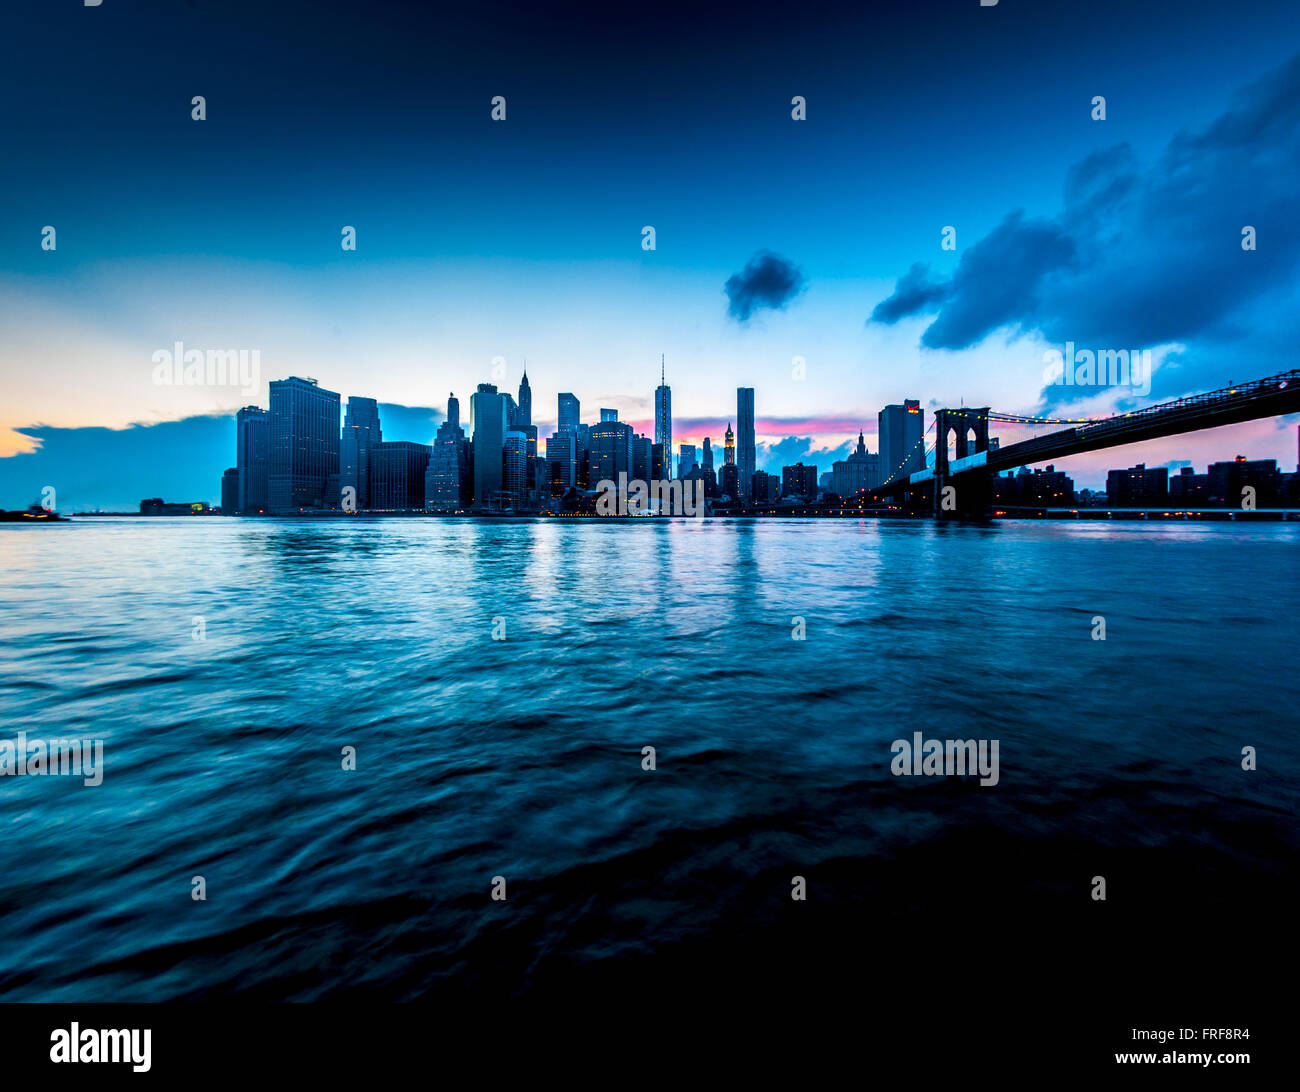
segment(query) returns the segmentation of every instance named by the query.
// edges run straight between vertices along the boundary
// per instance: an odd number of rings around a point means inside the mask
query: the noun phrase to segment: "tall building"
[[[237,467],[227,469],[223,474],[221,486],[221,511],[223,515],[229,515],[236,514],[238,510],[238,493],[239,471]]]
[[[340,443],[340,489],[353,488],[356,507],[362,509],[370,507],[369,484],[369,457],[371,445],[382,440],[377,402],[373,399],[349,396]]]
[[[754,388],[738,388],[737,441],[736,462],[738,473],[738,484],[741,496],[747,498],[752,495],[752,476],[756,467],[756,444],[754,406]]]
[[[518,391],[518,407],[516,416],[515,427],[522,430],[532,425],[531,408],[532,397],[530,385],[528,381],[525,364],[522,377]]]
[[[601,422],[590,427],[589,433],[590,455],[590,465],[588,473],[588,488],[598,488],[601,481],[617,482],[620,472],[631,476],[633,457],[633,432],[630,426],[617,420],[617,410],[601,409]]]
[[[707,471],[712,471],[714,468],[714,461],[713,450],[711,446],[711,441],[709,437],[705,437],[702,446],[702,468]]]
[[[816,499],[818,493],[817,474],[816,467],[811,465],[806,466],[801,461],[791,466],[785,466],[782,470],[781,493],[785,498],[799,497],[811,501]]]
[[[255,406],[246,406],[238,411],[236,416],[237,436],[237,495],[235,508],[240,514],[264,511],[269,503],[270,432],[268,411]]]
[[[527,497],[527,455],[528,435],[520,429],[511,429],[505,433],[503,449],[503,489],[510,494],[513,506],[517,508],[522,506]]]
[[[339,497],[327,495],[329,482],[339,476],[340,414],[340,397],[338,393],[321,389],[315,379],[291,378],[270,382],[268,508],[279,511],[338,506]]]
[[[649,437],[637,434],[633,438],[633,456],[630,477],[635,480],[648,481],[663,479],[663,453],[660,445],[653,443]]]
[[[887,405],[878,415],[879,472],[881,481],[898,478],[925,469],[924,445],[921,441],[924,433],[924,415],[918,400],[910,399],[900,404]]]
[[[370,448],[371,509],[380,510],[411,510],[425,508],[425,483],[431,448],[427,445],[404,441],[373,443]]]
[[[688,478],[696,463],[696,449],[694,444],[681,444],[679,447],[678,470],[677,476],[683,479]]]
[[[655,393],[655,430],[654,443],[661,446],[663,454],[662,480],[672,479],[672,435],[671,412],[671,389],[666,383],[664,367],[664,358],[661,353],[661,383]]]
[[[563,392],[558,395],[558,413],[557,428],[576,430],[580,423],[580,401],[573,393]]]
[[[1166,504],[1168,496],[1168,467],[1147,468],[1143,463],[1130,468],[1123,470],[1116,469],[1108,471],[1107,482],[1107,494],[1111,507],[1141,507]]]
[[[832,466],[830,491],[847,500],[860,491],[880,485],[880,455],[871,453],[866,448],[864,435],[861,430],[856,449],[847,459],[835,461]]]
[[[736,457],[734,433],[729,422],[724,438],[724,465],[733,466],[736,464]]]
[[[476,508],[489,508],[503,489],[503,452],[507,427],[507,406],[504,398],[493,384],[481,383],[471,398],[471,427],[474,483],[473,503]]]
[[[432,511],[449,512],[462,510],[469,505],[472,486],[469,477],[469,449],[465,434],[459,423],[459,402],[452,393],[449,397],[446,418],[437,432],[426,472],[425,493],[425,508]]]
[[[557,481],[565,491],[575,486],[577,467],[577,455],[576,436],[573,430],[567,427],[558,430],[546,439],[546,457],[552,468],[552,481]]]

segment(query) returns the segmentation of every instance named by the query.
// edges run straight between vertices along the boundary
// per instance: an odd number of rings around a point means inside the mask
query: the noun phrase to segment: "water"
[[[105,780],[96,788],[70,777],[0,777],[0,1000],[294,999],[543,996],[574,990],[851,981],[870,995],[907,977],[925,988],[979,975],[1097,974],[1097,958],[1198,980],[1283,936],[1295,895],[1299,598],[1296,524],[1005,523],[984,527],[896,521],[489,522],[410,519],[312,522],[188,518],[1,528],[0,738],[74,736],[105,739]],[[999,739],[1000,782],[890,775],[890,743],[920,730],[928,737]],[[1242,747],[1257,747],[1259,770],[1241,770]],[[1093,876],[1107,877],[1107,902],[1090,899]],[[808,901],[791,900],[792,876],[805,877]],[[341,769],[343,747],[356,747],[357,771]],[[657,748],[657,771],[642,770],[644,746]],[[489,898],[495,876],[506,878],[506,900]],[[207,901],[190,898],[196,875],[206,879]],[[1105,617],[1106,641],[1093,640],[1094,616]]]

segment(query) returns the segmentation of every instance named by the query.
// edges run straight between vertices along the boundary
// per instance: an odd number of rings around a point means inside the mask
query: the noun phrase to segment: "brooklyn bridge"
[[[912,453],[878,486],[861,494],[864,504],[892,502],[920,508],[930,507],[937,518],[971,518],[986,515],[992,501],[992,477],[1003,471],[1087,452],[1247,421],[1300,412],[1300,370],[1291,370],[1268,377],[1103,418],[1092,419],[1039,418],[1001,412],[988,407],[936,409],[930,431],[934,433],[932,449],[926,452],[925,468],[906,474],[903,469],[914,462],[919,450]],[[1059,430],[1004,446],[990,447],[989,422],[1067,425]],[[924,449],[927,436],[923,436],[916,449]],[[952,453],[948,439],[955,434]]]

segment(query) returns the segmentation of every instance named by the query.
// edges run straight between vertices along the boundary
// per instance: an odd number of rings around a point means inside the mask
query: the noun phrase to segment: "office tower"
[[[659,481],[672,478],[672,436],[671,413],[671,391],[666,382],[664,370],[664,359],[661,353],[661,383],[655,393],[655,430],[654,443],[661,446],[664,461]]]
[[[780,490],[780,479],[775,475],[757,469],[753,476],[753,484],[752,499],[756,502],[761,504],[774,502],[778,499]]]
[[[474,484],[473,501],[475,508],[489,508],[503,488],[503,469],[502,454],[505,442],[507,406],[503,397],[491,383],[480,383],[471,398],[471,426]]]
[[[720,492],[734,501],[739,499],[738,473],[737,468],[733,463],[727,463],[723,466],[719,484]]]
[[[696,458],[696,449],[694,444],[681,444],[679,448],[678,471],[678,477],[684,479],[688,478],[695,466]]]
[[[553,468],[552,481],[558,481],[565,491],[575,486],[577,469],[577,457],[576,434],[569,428],[562,428],[547,438],[546,445],[546,458]]]
[[[563,392],[558,395],[558,415],[557,428],[576,430],[580,423],[580,401],[573,393]]]
[[[633,440],[633,459],[630,474],[631,479],[644,481],[661,480],[659,476],[662,472],[662,452],[658,444],[653,444],[649,437],[637,434]]]
[[[374,399],[349,396],[340,443],[340,489],[355,489],[353,496],[357,509],[370,507],[369,488],[369,455],[372,444],[383,441],[377,404]]]
[[[327,496],[329,480],[339,475],[340,415],[340,397],[337,393],[321,389],[315,379],[291,377],[270,383],[268,508],[279,511],[338,506],[339,496]]]
[[[756,466],[756,443],[754,409],[754,388],[738,388],[737,442],[736,461],[738,473],[738,482],[742,497],[749,497],[751,493],[752,476]]]
[[[520,429],[510,429],[505,435],[503,450],[503,489],[510,494],[513,506],[521,507],[527,496],[527,453],[528,435]]]
[[[238,475],[236,510],[241,513],[255,513],[268,508],[270,445],[269,412],[256,406],[248,406],[239,410],[236,415],[237,435],[237,455],[236,464]]]
[[[888,405],[878,413],[878,433],[880,482],[901,477],[925,469],[925,454],[922,439],[924,429],[923,414],[918,401],[910,399],[901,404]]]
[[[713,450],[711,446],[711,441],[709,437],[705,437],[702,446],[702,468],[706,471],[712,471],[714,468],[714,461]]]
[[[871,453],[866,448],[863,431],[860,432],[856,449],[847,459],[834,461],[832,466],[830,491],[845,499],[849,498],[866,489],[876,487],[881,483],[880,460],[879,455]]]
[[[782,473],[781,493],[783,497],[801,497],[807,500],[815,500],[818,492],[816,466],[805,466],[801,461],[791,466],[783,466]]]
[[[239,471],[237,467],[227,469],[223,474],[221,486],[221,510],[223,515],[233,515],[238,511],[238,491]]]
[[[595,489],[604,481],[617,483],[620,472],[631,476],[634,437],[630,426],[617,420],[617,410],[601,409],[601,423],[589,427],[590,461],[588,476],[588,488]]]
[[[426,474],[432,449],[427,445],[404,441],[373,443],[370,448],[371,508],[375,510],[404,510],[421,509],[425,507]]]
[[[425,494],[425,507],[429,510],[443,512],[460,511],[469,505],[471,487],[469,476],[469,453],[464,431],[459,424],[459,404],[453,393],[449,398],[446,419],[439,428],[435,437],[426,473]]]
[[[729,422],[724,438],[724,465],[729,465],[733,466],[736,464],[735,443],[734,434]]]
[[[505,404],[505,426],[508,431],[517,427],[518,412],[518,406],[513,395],[506,392],[501,392],[500,396]]]
[[[531,408],[532,399],[530,386],[527,377],[525,364],[522,377],[518,391],[518,408],[516,416],[516,428],[522,430],[532,425]]]

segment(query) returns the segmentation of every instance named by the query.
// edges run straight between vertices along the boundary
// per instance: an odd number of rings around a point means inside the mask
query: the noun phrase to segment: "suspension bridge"
[[[971,518],[984,515],[991,502],[992,477],[1000,472],[1032,464],[1057,460],[1072,455],[1257,419],[1300,412],[1300,368],[1220,389],[1102,418],[1049,418],[1007,413],[986,407],[935,410],[930,427],[899,466],[878,486],[858,494],[864,504],[885,503],[887,498],[904,498],[914,504],[930,506],[937,517]],[[1060,424],[1067,427],[1011,444],[989,448],[989,422],[1038,425]],[[925,450],[925,468],[905,474],[919,448]],[[946,486],[954,486],[950,504],[944,504]],[[949,437],[955,434],[954,452],[949,453]],[[928,434],[935,434],[931,447],[924,447]]]

